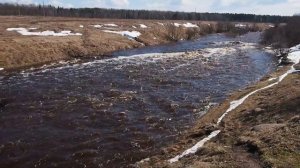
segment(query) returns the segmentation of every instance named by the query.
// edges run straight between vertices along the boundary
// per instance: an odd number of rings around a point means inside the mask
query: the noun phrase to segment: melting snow
[[[268,81],[272,81],[278,79],[276,78],[272,78],[268,79]]]
[[[182,26],[186,28],[197,28],[198,26],[196,24],[188,23],[183,24],[175,23],[174,22],[174,26],[178,27]]]
[[[187,23],[182,25],[185,27],[188,28],[198,28],[198,26],[194,24],[190,23]]]
[[[0,67],[0,71],[4,70],[5,69]]]
[[[174,26],[179,27],[180,27],[181,24],[177,23],[174,23]]]
[[[247,26],[247,25],[239,23],[240,24],[235,24],[235,27],[244,28]]]
[[[140,24],[140,27],[143,28],[148,28],[146,25],[142,24]]]
[[[138,37],[142,34],[140,32],[136,31],[116,31],[106,30],[102,30],[105,32],[110,33],[119,34],[128,38],[133,39]]]
[[[135,29],[138,27],[135,26],[131,26]]]
[[[112,27],[118,27],[118,25],[111,23],[113,24],[105,24],[105,26]]]
[[[7,31],[15,31],[22,35],[27,36],[80,36],[83,34],[79,33],[71,33],[71,31],[65,30],[57,33],[53,31],[49,31],[49,30],[41,32],[29,32],[28,29],[24,28],[7,28]]]
[[[96,28],[101,28],[103,26],[101,25],[91,25]]]
[[[84,28],[84,26],[82,25],[78,26],[81,28]]]
[[[159,25],[164,26],[164,24],[160,22],[158,22]]]
[[[213,131],[209,136],[203,139],[196,144],[192,147],[183,152],[182,154],[175,157],[169,160],[170,163],[172,163],[176,162],[181,158],[187,155],[196,153],[198,149],[202,147],[206,142],[215,137],[220,133],[220,130],[216,130],[218,131]]]
[[[286,77],[290,74],[298,71],[293,67],[300,62],[300,45],[297,46],[293,47],[292,47],[288,56],[288,57],[294,64],[292,65],[290,70],[289,70],[284,74],[280,76],[279,75],[278,81],[273,83],[269,85],[251,92],[242,98],[238,100],[233,100],[235,101],[230,102],[230,106],[223,115],[219,118],[218,117],[217,125],[219,125],[224,118],[228,113],[232,111],[238,107],[250,96],[256,93],[257,92],[270,88],[278,84]],[[172,163],[176,162],[181,158],[187,155],[192,154],[193,154],[200,148],[204,145],[204,143],[217,136],[221,131],[219,130],[213,132],[207,137],[198,142],[197,144],[183,152],[181,155],[177,155],[177,156],[169,160],[170,163]]]

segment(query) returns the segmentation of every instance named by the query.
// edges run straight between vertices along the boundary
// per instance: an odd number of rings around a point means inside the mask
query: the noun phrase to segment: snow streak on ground
[[[104,24],[105,26],[112,27],[117,27],[119,26],[113,23],[109,24]]]
[[[174,26],[178,27],[182,26],[186,28],[198,28],[199,26],[195,24],[190,23],[180,24],[178,23],[174,23]]]
[[[198,28],[198,26],[194,24],[190,23],[187,23],[183,24],[184,27],[189,28]]]
[[[216,130],[218,131],[213,131],[209,136],[205,138],[200,141],[195,145],[191,148],[188,149],[182,153],[182,154],[175,157],[169,160],[170,163],[172,163],[176,162],[181,158],[187,155],[196,153],[199,148],[201,147],[208,141],[219,134],[220,132],[220,130]]]
[[[257,92],[270,88],[278,84],[283,80],[290,74],[298,71],[293,67],[300,62],[300,45],[297,46],[293,47],[292,47],[288,56],[289,59],[294,63],[288,71],[282,75],[278,77],[278,78],[277,82],[271,84],[265,87],[253,91],[242,98],[238,100],[233,100],[235,101],[230,102],[230,106],[223,115],[219,118],[218,117],[217,125],[219,125],[227,114],[232,111],[236,109],[238,107],[250,96],[256,93]],[[178,155],[168,161],[171,163],[177,162],[179,159],[190,154],[194,154],[199,148],[203,147],[204,144],[211,139],[215,137],[221,132],[220,130],[216,130],[206,137],[200,141],[195,145],[192,147],[184,151],[182,154]]]
[[[248,25],[244,24],[238,23],[240,24],[235,24],[235,27],[242,28],[248,27],[246,26]]]
[[[72,33],[71,31],[67,30],[65,30],[60,32],[48,31],[50,30],[39,32],[31,32],[28,30],[35,30],[35,27],[34,29],[30,28],[31,29],[23,28],[7,28],[7,31],[15,31],[22,35],[27,36],[79,36],[83,35],[80,33]]]
[[[140,32],[136,31],[116,31],[106,30],[102,30],[107,33],[112,33],[121,35],[126,37],[130,39],[133,39],[138,37],[142,34]]]
[[[142,24],[140,24],[140,27],[143,28],[148,28],[146,25]]]
[[[103,26],[101,25],[90,25],[96,28],[101,28]]]

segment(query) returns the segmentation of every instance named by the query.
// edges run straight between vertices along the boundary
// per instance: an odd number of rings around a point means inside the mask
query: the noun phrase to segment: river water
[[[127,167],[140,160],[160,152],[160,148],[175,142],[178,137],[193,124],[196,119],[202,116],[210,105],[223,101],[229,93],[254,83],[276,68],[276,61],[271,54],[258,47],[257,43],[260,33],[252,33],[241,37],[235,38],[219,35],[211,35],[198,40],[179,43],[117,52],[113,54],[113,58],[74,64],[65,64],[50,68],[35,70],[29,70],[0,77],[0,97],[3,101],[0,110],[0,167],[77,167]]]

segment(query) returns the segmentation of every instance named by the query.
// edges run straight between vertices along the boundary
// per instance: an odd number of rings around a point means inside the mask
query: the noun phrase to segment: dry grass
[[[157,23],[162,21],[148,20],[119,20],[97,19],[64,18],[22,17],[6,17],[0,16],[0,67],[8,68],[16,68],[56,61],[64,59],[69,59],[75,57],[91,57],[107,55],[114,51],[132,48],[142,47],[141,43],[148,45],[156,45],[171,42],[165,38],[167,29],[163,26]],[[15,32],[9,32],[5,30],[8,28],[17,28],[19,27],[29,28],[32,27],[38,28],[38,31],[51,30],[57,31],[68,30],[83,34],[83,36],[51,37],[23,36]],[[110,33],[106,33],[100,30],[119,30],[138,31],[143,34],[135,41],[119,35]],[[90,25],[104,24],[108,24],[113,23],[119,25],[119,27],[96,28]],[[144,24],[149,27],[146,29],[142,29],[139,24]],[[170,21],[164,21],[164,25],[172,22]],[[79,25],[84,25],[84,28],[80,28]],[[137,27],[136,30],[133,26]]]
[[[64,59],[70,59],[74,57],[91,57],[107,55],[114,51],[132,48],[143,47],[142,42],[146,45],[155,45],[172,42],[173,39],[168,38],[168,25],[175,23],[187,23],[187,21],[168,21],[146,20],[94,19],[80,18],[46,17],[32,17],[0,16],[0,67],[7,69],[16,68],[20,68],[28,66],[37,65]],[[71,30],[71,31],[84,34],[82,36],[52,37],[23,36],[15,32],[9,32],[5,30],[8,28],[17,28],[19,27],[29,28],[32,27],[38,28],[38,31],[50,30],[54,31]],[[200,25],[200,30],[194,31],[184,28],[176,28],[176,31],[181,35],[175,38],[176,40],[185,39],[190,39],[214,32],[216,22],[207,22],[195,21],[190,23]],[[131,40],[116,34],[106,33],[100,30],[126,30],[131,31],[135,30],[140,32],[143,34],[136,40]],[[119,27],[102,28],[98,29],[90,25],[105,24],[113,23],[119,25]],[[140,27],[140,24],[144,24],[148,26],[148,28],[144,29]],[[266,26],[266,24],[258,24],[263,30]],[[79,25],[84,25],[84,28],[80,28]],[[163,23],[163,26],[158,23]],[[137,29],[133,28],[134,25]]]

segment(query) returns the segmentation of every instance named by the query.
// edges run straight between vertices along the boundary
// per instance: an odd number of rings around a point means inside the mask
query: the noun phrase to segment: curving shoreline
[[[254,100],[256,97],[260,97],[265,92],[270,92],[271,88],[277,92],[284,92],[288,93],[292,92],[293,97],[299,100],[298,96],[300,92],[299,80],[299,67],[295,68],[299,63],[300,59],[300,45],[299,45],[290,49],[291,51],[288,57],[293,63],[290,67],[281,67],[278,72],[273,73],[270,79],[264,79],[250,89],[247,89],[241,93],[234,94],[231,98],[220,105],[210,110],[206,115],[199,119],[198,124],[177,144],[165,149],[170,151],[169,154],[160,156],[153,157],[146,162],[141,163],[137,163],[137,167],[194,167],[235,166],[240,165],[237,161],[236,157],[242,160],[244,166],[251,166],[255,165],[256,167],[267,166],[275,166],[290,165],[290,167],[294,167],[298,165],[299,155],[291,153],[289,161],[283,158],[270,160],[269,158],[276,158],[277,156],[268,154],[270,149],[259,143],[246,138],[248,134],[253,134],[252,132],[257,130],[262,132],[267,135],[271,131],[278,132],[283,128],[288,129],[286,127],[299,128],[299,125],[293,123],[299,121],[300,117],[296,114],[284,114],[280,119],[280,124],[265,121],[255,126],[252,126],[247,134],[241,137],[236,134],[243,134],[243,130],[236,130],[228,129],[229,126],[235,129],[242,127],[248,127],[250,126],[241,126],[233,124],[237,119],[231,116],[242,116],[246,119],[243,113],[250,110],[252,108],[254,112],[262,113],[259,115],[268,115],[268,111],[259,107],[261,104],[265,104],[266,102]],[[282,103],[286,101],[287,97],[280,102],[276,102],[276,95],[269,95],[269,100],[275,101],[273,106],[282,106]],[[255,157],[251,153],[247,152],[248,145],[254,145],[259,154]],[[222,150],[221,154],[212,154],[212,156],[207,156],[206,153],[211,153],[206,149],[215,150],[216,146]],[[222,160],[217,163],[214,161],[210,162],[204,161],[209,157],[216,157]],[[198,139],[198,136],[201,140],[189,149],[190,141],[195,142],[194,138]],[[289,108],[292,110],[300,111],[297,101],[293,104],[297,105]],[[218,145],[224,143],[230,145],[230,149],[226,149]],[[232,139],[229,141],[238,141],[233,144],[224,142],[224,139]],[[287,88],[292,87],[294,81],[298,84],[293,89],[286,91]],[[209,133],[203,133],[203,130],[207,129],[212,123],[212,127],[208,129]],[[281,148],[275,143],[275,149],[281,152]],[[234,157],[230,159],[224,156],[218,156],[226,154]],[[265,135],[257,136],[255,133],[252,138],[256,136],[257,140]],[[236,136],[229,138],[223,136],[232,134]],[[174,154],[178,153],[183,150],[186,150],[184,152],[174,157]],[[277,134],[276,138],[282,138],[283,134]],[[213,116],[222,116],[216,121]],[[247,118],[251,117],[251,113],[247,113],[248,117]],[[239,158],[237,151],[242,153]],[[298,132],[291,132],[297,136]],[[287,85],[284,89],[281,85]],[[248,102],[252,102],[250,106]],[[290,116],[289,120],[286,116]],[[289,150],[293,150],[292,146]],[[208,142],[208,145],[203,145]],[[215,143],[215,146],[210,145]],[[274,82],[275,77],[277,81]],[[242,124],[240,120],[238,123]],[[250,123],[251,125],[256,123]],[[242,146],[246,144],[246,147]]]

